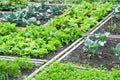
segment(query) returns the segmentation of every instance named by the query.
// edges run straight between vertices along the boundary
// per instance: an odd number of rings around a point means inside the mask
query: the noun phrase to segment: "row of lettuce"
[[[99,69],[87,67],[87,68],[80,66],[78,68],[78,65],[69,63],[63,64],[65,63],[54,62],[56,63],[54,63],[49,66],[43,71],[40,73],[36,75],[35,76],[34,78],[30,79],[27,80],[120,80],[120,69],[112,69],[111,71],[104,69],[99,68]]]
[[[22,28],[18,29],[15,24],[6,23],[4,22],[0,22],[0,54],[9,54],[23,56],[31,56],[42,57],[47,54],[51,52],[56,50],[57,48],[74,41],[81,37],[85,32],[90,30],[91,28],[92,27],[105,16],[108,14],[112,5],[111,3],[107,3],[107,2],[103,4],[94,2],[95,3],[92,3],[82,2],[81,5],[72,5],[74,6],[66,10],[67,15],[65,16],[57,16],[48,22],[48,24],[46,25],[37,26],[33,25],[26,26],[26,28]]]

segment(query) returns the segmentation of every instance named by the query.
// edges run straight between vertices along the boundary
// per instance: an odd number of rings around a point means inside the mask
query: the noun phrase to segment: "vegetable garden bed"
[[[104,5],[100,5],[100,7],[103,6],[105,6],[104,7],[97,10],[92,9],[89,11],[88,9],[90,8],[85,9],[82,7],[88,7],[88,5],[74,5],[72,8],[68,9],[67,9],[66,13],[69,13],[65,16],[57,16],[50,21],[49,21],[47,25],[43,26],[44,25],[40,26],[30,25],[23,29],[17,29],[15,25],[16,24],[4,23],[0,23],[1,26],[0,27],[1,28],[0,35],[1,43],[0,41],[1,54],[9,55],[10,54],[22,56],[29,56],[42,57],[51,52],[56,50],[56,48],[60,47],[63,45],[67,44],[76,40],[80,37],[87,31],[89,31],[91,27],[97,23],[97,20],[99,20],[108,13],[109,9],[111,6],[112,5],[107,3]],[[101,14],[98,18],[96,15],[97,15],[99,11],[103,12]],[[94,2],[94,6],[92,6],[91,4],[87,3],[88,4],[92,7],[99,4],[100,3],[95,3]],[[81,10],[81,12],[76,12],[75,14],[76,9],[75,11],[74,8],[78,9],[79,10],[77,11]],[[88,17],[88,12],[92,12],[91,13],[91,17],[90,18],[90,13]],[[84,9],[87,12],[83,14]],[[82,14],[82,17],[80,17],[78,16]],[[94,13],[96,13],[97,14],[95,15],[92,15]],[[78,17],[76,20],[75,17]],[[85,2],[82,4],[86,4]],[[103,8],[106,7],[105,9]],[[104,11],[104,14],[102,14],[103,13]],[[79,13],[81,14],[76,14]]]
[[[79,45],[77,45],[72,48],[73,50],[75,51],[70,50],[63,55],[62,57],[57,60],[60,61],[65,62],[63,63],[54,63],[49,66],[43,71],[39,72],[41,73],[36,74],[34,78],[30,79],[30,80],[34,79],[36,80],[41,79],[39,80],[49,79],[47,80],[53,79],[62,80],[60,79],[67,80],[79,80],[83,79],[88,80],[95,79],[101,79],[110,80],[108,79],[115,80],[119,80],[120,78],[120,73],[119,75],[120,67],[120,37],[119,32],[115,32],[119,30],[119,19],[117,19],[113,17],[114,18],[109,18],[109,20],[106,20],[104,24],[104,22],[99,25],[101,26],[96,27],[94,31],[94,29],[87,34],[91,34],[93,35],[89,35],[84,39],[80,42],[77,44],[83,43],[76,49],[75,50],[73,48],[77,48],[75,47]],[[64,56],[69,53],[70,51],[71,53],[63,59]],[[81,67],[81,65],[82,63],[84,67]],[[88,67],[89,65],[93,67]],[[77,63],[75,64],[73,64],[73,63]],[[78,70],[82,70],[80,71],[78,71]],[[71,65],[71,61],[72,63]],[[86,67],[87,65],[87,69]],[[110,32],[112,33],[109,33]],[[94,68],[95,67],[97,68]],[[110,70],[107,70],[108,69]],[[42,77],[43,76],[45,77]]]
[[[60,58],[61,59],[64,55],[65,53],[65,55],[69,53],[69,52],[75,48],[77,47],[75,46],[81,44],[81,42],[80,41],[84,38],[79,38],[81,39],[76,40],[74,43],[64,50],[54,57],[44,65],[30,75],[29,75],[27,79],[30,79],[28,78],[32,77],[37,73],[42,70],[43,70],[43,68],[51,63],[55,60]],[[113,13],[110,14],[96,25],[95,27],[96,27],[103,23],[105,19],[109,19],[107,18],[111,17],[111,14]],[[54,20],[51,21],[54,22]],[[48,22],[48,24],[49,24],[49,23]],[[94,30],[94,27],[93,28]],[[58,29],[59,29],[59,28],[58,27]],[[78,43],[78,44],[77,45],[77,43]]]
[[[69,61],[74,63],[83,64],[88,64],[93,67],[98,67],[102,66],[107,68],[110,69],[114,67],[116,67],[120,68],[120,61],[119,46],[120,34],[119,36],[120,20],[118,18],[112,17],[110,18],[106,21],[105,22],[105,23],[97,27],[90,32],[92,33],[88,33],[88,34],[87,38],[84,39],[83,44],[82,44],[77,48],[65,57],[64,60],[61,61],[65,62],[69,62]],[[106,35],[106,37],[108,36],[108,38],[104,41],[99,40],[99,38],[105,38]],[[110,35],[109,37],[108,35],[109,33]]]
[[[27,7],[21,11],[15,12],[7,12],[9,13],[5,12],[6,13],[2,12],[1,14],[3,15],[0,17],[3,17],[2,21],[10,22],[12,23],[16,23],[18,27],[26,27],[24,26],[32,24],[37,25],[41,25],[47,23],[49,19],[50,20],[51,18],[55,18],[53,17],[60,15],[64,13],[64,9],[65,9],[69,6],[65,5],[67,6],[63,5],[65,6],[59,5],[60,6],[53,4],[55,5],[50,5],[49,3],[45,2],[41,3],[43,2],[39,3],[36,3],[32,4],[34,3],[29,3]]]
[[[107,15],[110,11],[111,4],[107,3],[101,5],[100,3],[92,3],[94,4],[84,2],[80,5],[74,5],[70,8],[65,11],[66,15],[62,16],[57,16],[52,19],[45,25],[38,26],[31,24],[26,26],[26,28],[19,28],[21,29],[16,28],[15,24],[12,24],[4,22],[0,22],[0,53],[1,55],[14,56],[28,56],[32,58],[36,58],[47,59],[48,61],[49,62],[42,66],[41,65],[41,69],[46,65],[47,65],[52,62],[59,57],[61,57],[63,53],[64,54],[66,50],[64,50],[63,49],[69,46],[71,43],[80,38],[82,38],[83,34],[84,36],[86,32],[91,30],[91,28],[95,25]],[[39,69],[34,72],[39,72]],[[73,45],[71,49],[74,48],[74,45]],[[6,15],[7,14],[3,15],[6,16]],[[62,50],[64,51],[62,52],[61,52]],[[98,5],[100,6],[95,6]],[[77,42],[79,42],[78,40]]]

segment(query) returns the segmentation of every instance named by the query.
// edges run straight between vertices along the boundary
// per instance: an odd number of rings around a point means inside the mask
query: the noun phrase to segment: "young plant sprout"
[[[98,54],[102,54],[102,52],[99,52],[99,49],[100,47],[105,45],[106,41],[102,41],[96,40],[94,41],[89,38],[87,38],[84,43],[83,50],[85,52],[89,52],[88,56],[90,59],[90,57],[95,55]]]
[[[108,25],[108,29],[113,32],[116,30],[117,26],[118,25],[114,24],[109,26]]]
[[[106,33],[98,33],[94,35],[97,39],[101,41],[105,41],[106,39],[110,34],[109,32],[104,32]]]
[[[116,48],[112,48],[112,49],[115,54],[119,59],[120,61],[120,43],[119,43],[114,47]]]

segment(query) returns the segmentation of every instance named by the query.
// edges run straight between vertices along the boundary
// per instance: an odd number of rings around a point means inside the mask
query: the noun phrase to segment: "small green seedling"
[[[112,48],[112,49],[116,56],[120,59],[120,43],[119,43],[114,47],[116,48]]]
[[[112,25],[108,26],[108,29],[113,32],[116,30],[117,26],[115,23],[114,25]]]
[[[94,41],[88,38],[87,38],[84,43],[83,50],[85,52],[89,52],[91,54],[88,54],[89,59],[93,54],[93,56],[97,54],[102,54],[102,52],[99,52],[99,48],[102,46],[105,46],[103,45],[107,42],[106,41],[102,41],[96,40]]]
[[[98,33],[94,35],[97,39],[101,41],[105,41],[106,39],[110,34],[109,32],[104,32],[106,33]]]

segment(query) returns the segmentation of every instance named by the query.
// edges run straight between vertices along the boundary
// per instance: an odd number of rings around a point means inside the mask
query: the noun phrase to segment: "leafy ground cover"
[[[30,25],[25,28],[21,29],[16,29],[15,24],[6,23],[0,22],[0,54],[2,54],[9,55],[9,54],[21,56],[33,56],[42,57],[52,51],[55,51],[57,47],[61,47],[65,44],[67,44],[74,41],[82,36],[85,32],[90,30],[90,28],[94,25],[105,16],[106,16],[108,12],[109,12],[112,5],[111,3],[104,3],[106,4],[96,3],[97,2],[90,4],[92,3],[83,2],[82,5],[74,5],[73,7],[66,10],[67,15],[65,16],[56,16],[55,18],[48,22],[49,23],[45,26],[41,25],[41,26]]]
[[[119,80],[120,78],[120,69],[113,69],[110,71],[109,71],[106,69],[100,69],[92,68],[92,69],[88,67],[89,68],[83,69],[85,68],[75,68],[76,65],[69,63],[64,64],[62,63],[57,62],[55,63],[54,63],[49,66],[43,71],[40,73],[36,75],[35,74],[34,80],[94,80],[92,79],[97,80]]]

